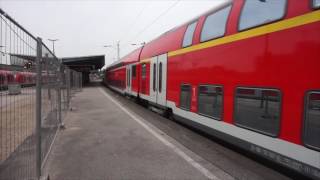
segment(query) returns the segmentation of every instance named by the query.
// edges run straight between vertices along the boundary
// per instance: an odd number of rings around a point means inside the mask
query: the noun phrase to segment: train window
[[[236,88],[235,107],[235,123],[240,126],[246,128],[265,134],[272,136],[277,136],[279,131],[280,119],[281,95],[279,90],[271,89],[246,88],[245,88]]]
[[[130,69],[127,69],[127,86],[130,87]]]
[[[319,8],[320,6],[320,0],[313,0],[313,8]]]
[[[199,85],[198,104],[198,113],[203,115],[207,116],[220,120],[222,115],[222,87],[218,86],[208,85],[201,85],[200,87]]]
[[[319,141],[320,133],[320,91],[316,92],[311,92],[307,94],[306,101],[305,112],[304,131],[304,140],[303,140],[306,145],[317,149],[320,150],[320,139]]]
[[[182,46],[184,47],[188,47],[188,46],[192,45],[193,36],[197,23],[198,22],[194,22],[190,24],[189,24],[184,35],[183,44]]]
[[[285,14],[286,4],[287,0],[246,0],[243,7],[240,18],[239,23],[239,29],[240,31],[254,27],[272,22],[277,20],[282,19]]]
[[[14,75],[10,74],[7,75],[7,80],[8,84],[10,84],[14,83]]]
[[[208,16],[207,17],[204,23],[202,30],[200,39],[202,43],[203,42],[212,39],[220,37],[224,35],[225,33],[226,25],[229,13],[231,9],[231,6],[228,6]]]
[[[145,79],[146,77],[146,64],[142,64],[142,78]]]
[[[131,78],[130,69],[128,69],[128,78],[129,76],[128,80],[129,88],[131,85],[131,80],[130,76]]]
[[[159,87],[158,85],[159,88],[158,90],[161,94],[162,86],[162,62],[160,62],[159,65]]]
[[[129,69],[127,69],[127,86],[129,86]]]
[[[153,91],[156,91],[156,63],[154,63],[153,66]]]
[[[136,65],[133,65],[132,68],[132,77],[135,78],[136,76]]]
[[[0,85],[4,85],[5,83],[5,75],[0,74]]]
[[[186,84],[182,85],[181,84],[180,100],[180,108],[187,110],[190,110],[191,108],[191,86],[189,85],[184,85]]]

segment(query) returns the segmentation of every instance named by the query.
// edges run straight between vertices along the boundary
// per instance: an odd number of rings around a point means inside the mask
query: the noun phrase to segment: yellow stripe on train
[[[209,41],[195,45],[185,48],[172,51],[168,53],[168,57],[176,56],[179,55],[195,51],[220,45],[224,44],[241,40],[250,38],[266,34],[292,28],[315,22],[320,21],[320,10],[319,10],[299,16],[274,23],[256,28],[235,34],[217,39]]]

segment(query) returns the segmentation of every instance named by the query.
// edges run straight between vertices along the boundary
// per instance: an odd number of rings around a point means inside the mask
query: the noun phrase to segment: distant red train
[[[0,89],[2,89],[3,90],[8,88],[8,85],[13,84],[19,84],[23,87],[35,85],[36,81],[36,74],[32,72],[11,71],[6,70],[0,70]]]
[[[169,31],[126,56],[117,63],[110,66],[106,69],[105,84],[118,92],[138,98],[147,102],[151,105],[172,113],[175,119],[192,126],[263,157],[313,178],[320,179],[320,62],[319,58],[320,48],[320,0],[233,0],[226,3],[180,26]]]

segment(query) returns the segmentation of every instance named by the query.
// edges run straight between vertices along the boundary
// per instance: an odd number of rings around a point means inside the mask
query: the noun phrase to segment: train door
[[[127,93],[131,93],[132,76],[131,71],[131,65],[127,65],[126,68],[126,84],[127,82],[126,87],[126,91]]]
[[[157,104],[164,106],[166,106],[166,94],[167,68],[167,54],[163,54],[152,58],[151,60],[150,73],[150,95],[151,101]]]

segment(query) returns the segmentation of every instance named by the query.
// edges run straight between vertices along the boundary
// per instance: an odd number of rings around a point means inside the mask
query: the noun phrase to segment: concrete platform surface
[[[176,142],[165,134],[129,110],[124,105],[110,97],[110,92],[106,91],[101,87],[90,87],[85,89],[74,97],[72,105],[73,110],[69,112],[65,121],[66,129],[59,132],[51,153],[46,163],[44,172],[49,174],[51,180],[74,179],[233,179],[233,178]]]

